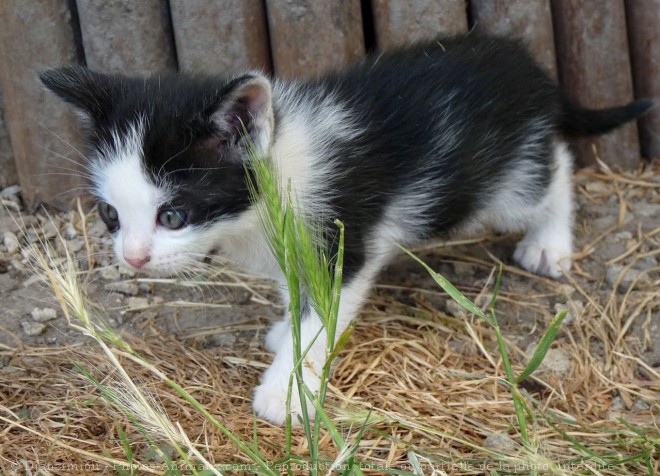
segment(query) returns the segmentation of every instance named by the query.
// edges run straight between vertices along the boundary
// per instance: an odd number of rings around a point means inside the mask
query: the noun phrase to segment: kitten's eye
[[[161,211],[158,216],[158,223],[167,228],[174,230],[179,229],[187,225],[188,215],[188,211],[184,210],[176,209],[167,209]]]
[[[118,214],[117,210],[111,205],[106,202],[98,202],[98,208],[101,219],[102,219],[111,233],[116,231],[120,226]]]

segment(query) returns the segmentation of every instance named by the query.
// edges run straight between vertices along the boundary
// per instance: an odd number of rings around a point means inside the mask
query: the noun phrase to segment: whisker
[[[159,169],[156,175],[159,177],[163,169],[169,162],[173,160],[180,155],[184,153],[189,149],[192,143],[192,139],[190,139],[190,142],[182,150],[175,154],[164,162]],[[165,180],[166,176],[162,178]]]
[[[41,122],[38,122],[39,126],[50,133],[75,152],[83,159],[87,160],[87,159],[84,154],[71,144],[65,140],[56,133],[47,127]]]

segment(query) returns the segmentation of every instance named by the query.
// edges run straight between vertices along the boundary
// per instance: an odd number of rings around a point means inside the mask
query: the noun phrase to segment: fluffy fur
[[[472,34],[425,43],[371,57],[345,70],[312,80],[290,82],[271,80],[256,71],[230,79],[179,74],[145,78],[103,75],[76,66],[43,73],[42,81],[87,119],[94,193],[115,215],[105,217],[113,234],[118,261],[146,272],[177,273],[216,249],[247,268],[284,282],[266,243],[246,187],[246,144],[242,131],[245,126],[253,141],[274,159],[284,183],[291,182],[300,209],[326,222],[329,249],[334,247],[332,220],[339,217],[346,226],[345,276],[337,333],[341,333],[356,315],[378,273],[396,251],[396,244],[410,245],[424,239],[490,227],[500,231],[526,231],[513,256],[523,268],[556,278],[570,268],[572,215],[571,156],[563,141],[565,135],[600,134],[643,113],[652,104],[642,101],[621,107],[597,111],[583,109],[570,101],[516,41]],[[284,423],[288,380],[293,367],[290,327],[285,316],[266,337],[266,347],[277,355],[255,392],[254,408],[258,415],[277,424]],[[310,350],[303,378],[313,391],[319,387],[318,373],[326,360],[323,331]],[[302,346],[306,347],[323,326],[309,305],[302,323]],[[165,226],[161,213],[175,214],[186,222],[181,227]],[[300,404],[294,391],[291,411],[300,413]]]

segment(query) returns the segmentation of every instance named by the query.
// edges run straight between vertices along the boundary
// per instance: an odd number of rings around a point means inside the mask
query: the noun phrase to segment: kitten
[[[117,260],[131,268],[149,273],[177,273],[218,247],[228,258],[284,284],[282,274],[269,250],[246,186],[246,129],[255,145],[273,159],[285,184],[290,182],[302,211],[327,220],[328,237],[333,235],[335,217],[345,223],[345,259],[338,334],[355,318],[377,274],[397,251],[396,243],[410,246],[424,239],[474,231],[486,227],[505,232],[526,231],[513,257],[526,270],[556,278],[571,267],[573,205],[571,179],[572,159],[564,137],[601,134],[645,113],[654,104],[647,100],[605,110],[586,110],[568,99],[518,42],[474,33],[411,46],[368,58],[345,70],[309,80],[292,81],[273,80],[256,71],[229,78],[173,74],[140,79],[95,73],[79,65],[41,73],[42,83],[74,107],[89,128],[89,165],[100,214],[114,239]],[[288,380],[293,366],[290,326],[286,317],[271,328],[264,346],[276,354],[255,392],[253,406],[259,416],[279,425],[285,421]],[[323,330],[309,351],[303,377],[313,392],[319,388],[318,374],[326,359]],[[312,306],[305,306],[302,327],[302,348],[310,344],[322,326]],[[297,392],[292,394],[291,412],[301,413]]]

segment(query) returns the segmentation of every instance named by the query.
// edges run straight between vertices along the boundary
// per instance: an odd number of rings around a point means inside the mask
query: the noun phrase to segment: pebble
[[[131,308],[135,308],[137,309],[144,308],[149,306],[149,302],[148,298],[142,297],[129,297],[127,300],[127,306]]]
[[[21,325],[25,334],[29,336],[37,336],[42,334],[46,328],[46,324],[41,322],[27,321],[22,321]]]
[[[560,349],[553,348],[553,349],[548,350],[542,362],[535,372],[536,373],[540,373],[547,371],[562,375],[567,374],[570,370],[570,360],[567,354]],[[525,351],[528,358],[531,358],[536,350],[538,343],[531,343]]]
[[[20,244],[18,239],[15,234],[11,231],[5,231],[3,239],[4,246],[6,247],[9,254],[13,254],[17,252],[20,248]]]
[[[55,223],[49,220],[44,223],[42,227],[42,232],[44,239],[49,239],[55,237],[59,232],[59,230]]]
[[[606,282],[613,288],[618,279],[621,279],[616,290],[620,293],[626,293],[636,280],[638,284],[644,284],[648,283],[648,275],[645,273],[640,276],[641,271],[634,268],[630,268],[619,278],[623,271],[625,266],[615,263],[607,267],[606,274]]]
[[[559,293],[563,295],[568,297],[575,293],[576,289],[572,286],[568,284],[559,284],[558,289]]]
[[[487,436],[484,442],[484,447],[488,448],[492,448],[500,450],[511,451],[515,450],[517,446],[515,442],[507,435],[503,433],[495,433]]]
[[[617,240],[621,241],[625,241],[632,240],[633,238],[633,234],[629,231],[622,231],[620,232],[615,234],[614,237]]]
[[[487,310],[493,297],[492,293],[484,293],[476,297],[475,304],[484,311]]]
[[[581,314],[584,309],[584,303],[580,301],[574,301],[571,303],[555,303],[554,308],[555,314],[565,310],[568,311],[566,317],[564,318],[563,325],[570,325],[574,322],[576,315]]]
[[[41,323],[49,321],[54,319],[57,317],[57,313],[55,309],[49,308],[34,308],[31,313],[32,318],[36,321]]]
[[[467,313],[465,309],[452,299],[448,299],[446,303],[446,309],[449,314],[455,317],[460,318],[465,317]]]
[[[103,221],[99,219],[94,222],[88,229],[88,234],[91,236],[96,237],[100,237],[105,235],[107,231],[107,227]]]
[[[15,218],[7,215],[2,215],[4,216],[0,216],[0,230],[5,230],[10,231],[16,233],[20,231],[20,227]]]
[[[651,406],[649,403],[641,398],[637,398],[631,408],[631,411],[635,412],[648,410]]]
[[[5,188],[0,191],[0,197],[6,198],[8,199],[12,199],[12,200],[21,193],[21,187],[18,185],[13,185]]]
[[[570,360],[567,354],[559,349],[550,349],[547,353],[540,367],[546,370],[559,374],[567,374],[570,370]]]
[[[138,294],[139,290],[138,286],[134,283],[126,282],[114,282],[108,283],[104,286],[105,291],[117,293],[130,296],[135,296]]]
[[[85,245],[84,240],[81,238],[76,238],[66,242],[66,246],[69,252],[72,253],[76,253],[83,249]]]
[[[110,281],[116,281],[120,279],[120,275],[119,271],[116,266],[105,266],[99,269],[99,273],[103,279]]]
[[[73,225],[71,222],[67,223],[65,228],[64,235],[67,239],[71,240],[77,237],[77,231]]]

